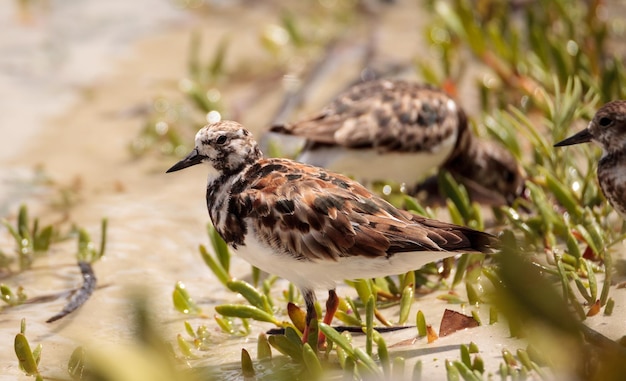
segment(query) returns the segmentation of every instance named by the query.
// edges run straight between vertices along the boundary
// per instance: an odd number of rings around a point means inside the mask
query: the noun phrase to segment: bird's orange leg
[[[303,290],[302,293],[305,300],[307,313],[306,318],[306,324],[304,332],[303,331],[302,342],[304,343],[308,342],[310,324],[313,319],[317,319],[317,313],[315,309],[315,294],[310,290]],[[326,311],[323,320],[324,324],[330,325],[339,306],[339,300],[334,289],[330,289],[329,292],[329,296],[326,305]],[[322,347],[325,342],[325,336],[320,332],[318,335],[318,347]]]
[[[339,300],[334,289],[329,290],[329,295],[328,299],[326,303],[326,311],[323,320],[324,324],[331,325],[332,321],[337,310],[339,305]],[[325,335],[320,331],[318,339],[318,347],[322,347],[325,342]]]

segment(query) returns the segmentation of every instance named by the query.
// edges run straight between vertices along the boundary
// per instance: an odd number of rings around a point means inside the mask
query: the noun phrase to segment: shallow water
[[[155,321],[166,339],[174,343],[176,334],[184,332],[183,321],[187,318],[173,309],[171,296],[175,283],[181,279],[209,317],[213,315],[212,306],[234,298],[217,282],[198,254],[197,245],[208,244],[205,227],[208,220],[204,198],[206,169],[198,167],[173,174],[163,174],[175,159],[132,159],[126,147],[142,126],[141,116],[126,115],[126,111],[150,103],[155,94],[172,92],[178,80],[184,76],[190,31],[195,28],[202,30],[209,53],[225,32],[233,34],[233,60],[261,55],[257,40],[259,30],[276,16],[269,7],[250,7],[245,14],[229,7],[219,9],[199,21],[164,0],[106,3],[91,0],[78,5],[54,0],[34,12],[30,23],[21,22],[14,9],[0,6],[0,19],[12,25],[0,39],[0,61],[0,85],[2,108],[0,115],[0,210],[14,214],[20,202],[27,202],[49,222],[61,217],[46,205],[52,191],[32,184],[34,166],[42,165],[46,174],[62,185],[80,177],[82,201],[70,211],[70,219],[85,227],[97,242],[101,217],[109,217],[107,256],[93,266],[101,286],[81,309],[56,323],[46,325],[45,320],[60,310],[66,302],[64,298],[40,304],[29,304],[0,311],[0,379],[13,380],[22,375],[11,347],[21,319],[27,317],[27,335],[31,343],[43,343],[42,370],[48,376],[65,376],[65,362],[76,345],[84,343],[123,343],[131,337],[129,296],[141,289],[149,295]],[[423,359],[425,372],[440,380],[445,374],[444,358],[458,358],[458,344],[473,341],[479,345],[488,369],[496,370],[502,346],[513,350],[526,344],[509,338],[506,324],[496,324],[454,334],[428,345],[423,340],[394,349],[401,356]],[[56,246],[46,258],[38,259],[33,269],[5,281],[12,286],[24,284],[29,298],[68,290],[80,284],[73,241]],[[396,36],[420,36],[425,21],[418,6],[403,3],[387,9],[382,21],[389,25],[378,33],[383,56],[394,54],[401,59],[411,57],[424,48],[422,42]],[[255,353],[257,333],[272,327],[254,323],[252,336],[234,339],[222,336],[211,319],[194,318],[191,325],[207,324],[215,333],[216,353],[208,352],[204,361],[209,365],[229,364],[238,360],[242,346]],[[264,94],[240,115],[243,122],[258,132],[270,121],[280,101],[279,90]],[[470,313],[459,306],[451,306],[432,295],[416,299],[413,310],[423,309],[427,322],[437,326],[446,307]],[[339,83],[335,80],[320,89],[307,105],[312,110],[334,93]],[[388,346],[415,337],[413,329],[386,335]],[[231,106],[252,93],[247,89],[225,89]],[[233,276],[248,277],[250,266],[234,258]],[[358,63],[359,49],[347,53],[341,62]],[[353,72],[339,67],[334,78],[352,78]],[[11,249],[5,229],[0,231],[2,249]],[[601,328],[611,324],[598,317],[591,320]],[[488,320],[488,306],[479,309],[484,322]],[[385,311],[385,315],[393,317],[394,312]]]

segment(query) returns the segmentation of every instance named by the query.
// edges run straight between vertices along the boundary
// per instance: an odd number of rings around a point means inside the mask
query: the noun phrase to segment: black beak
[[[592,136],[588,128],[587,128],[570,137],[563,140],[553,145],[555,147],[567,146],[571,145],[589,142],[592,140]]]
[[[165,172],[168,173],[184,169],[191,166],[199,164],[203,161],[206,157],[198,153],[197,149],[195,149],[183,159],[178,162]]]

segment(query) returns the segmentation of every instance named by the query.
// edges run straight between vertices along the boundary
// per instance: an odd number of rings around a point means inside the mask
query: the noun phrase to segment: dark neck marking
[[[238,194],[234,194],[232,191],[225,195],[223,188],[229,181],[233,175],[223,174],[207,186],[206,199],[210,217],[214,226],[224,241],[236,249],[238,245],[245,245],[245,236],[247,233],[247,227],[244,219],[251,209],[251,205],[239,204]],[[224,216],[224,203],[227,203],[226,213]]]

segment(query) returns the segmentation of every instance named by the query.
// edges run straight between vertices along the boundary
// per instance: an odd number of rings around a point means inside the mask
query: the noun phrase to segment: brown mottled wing
[[[296,257],[311,259],[333,259],[354,255],[371,256],[388,256],[400,252],[423,251],[454,251],[465,252],[488,251],[493,236],[473,230],[415,216],[410,213],[398,210],[347,177],[326,172],[318,168],[299,164],[283,159],[267,159],[262,161],[247,175],[249,183],[245,190],[236,196],[240,205],[245,205],[260,239],[279,252],[284,252]]]
[[[461,122],[454,102],[442,91],[425,85],[403,81],[377,80],[356,85],[340,95],[319,113],[292,124],[274,126],[270,131],[304,137],[311,142],[357,148],[375,147],[381,150],[412,151],[427,150],[455,132]]]

